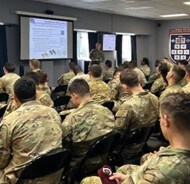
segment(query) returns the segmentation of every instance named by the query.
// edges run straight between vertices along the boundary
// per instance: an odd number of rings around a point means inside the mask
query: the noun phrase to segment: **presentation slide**
[[[29,57],[32,58],[44,59],[61,58],[66,58],[67,56],[67,22],[65,21],[52,20],[48,19],[30,18],[30,32],[29,36],[30,41],[29,50]]]
[[[115,50],[116,40],[116,35],[112,34],[103,34],[103,50],[106,51],[114,51]]]
[[[64,20],[46,18],[36,17],[26,17],[24,16],[20,18],[20,53],[20,59],[23,60],[27,60],[35,58],[36,59],[46,60],[65,59],[69,59],[73,57],[73,22]]]

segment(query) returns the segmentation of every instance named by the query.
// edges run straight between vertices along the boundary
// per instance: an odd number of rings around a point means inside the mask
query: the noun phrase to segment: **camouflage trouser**
[[[139,166],[135,165],[126,165],[119,167],[117,170],[118,173],[120,173],[130,176],[133,172],[137,170]],[[95,176],[91,176],[93,177],[88,177],[83,179],[81,182],[81,184],[102,184],[102,183],[99,177]]]

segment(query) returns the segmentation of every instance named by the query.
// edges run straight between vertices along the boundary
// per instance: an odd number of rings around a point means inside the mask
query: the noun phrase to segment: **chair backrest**
[[[107,101],[102,104],[105,108],[106,106],[111,112],[114,106],[114,102],[112,101]]]
[[[9,96],[7,93],[3,92],[1,93],[0,94],[0,102],[4,102],[7,103]]]
[[[56,98],[66,95],[66,93],[68,85],[62,85],[58,86],[52,91],[51,96],[52,100],[54,101]]]
[[[120,141],[122,145],[120,150],[119,153],[121,153],[122,152],[124,148],[129,149],[133,147],[133,146],[138,147],[139,147],[139,151],[141,151],[141,150],[146,143],[146,142],[150,136],[152,131],[154,127],[154,125],[150,125],[150,126],[143,127],[132,130],[131,131],[127,130],[126,131],[124,134],[124,135]]]
[[[71,97],[69,96],[62,96],[64,97],[59,97],[54,100],[54,107],[59,107],[64,105],[64,106],[68,104],[70,100]]]
[[[115,146],[116,146],[117,141],[119,141],[119,137],[120,137],[119,133],[111,133],[113,134],[106,135],[97,140],[94,144],[91,145],[89,149],[84,156],[79,165],[78,169],[76,178],[80,178],[84,177],[84,174],[86,174],[86,170],[85,172],[83,169],[85,165],[86,161],[94,157],[99,156],[103,156],[107,158],[112,151],[113,151]],[[96,170],[99,169],[99,166],[98,168],[94,168],[94,171],[98,171]],[[102,165],[102,166],[107,163],[101,163]],[[102,161],[104,161],[103,159]]]
[[[4,105],[1,109],[0,107],[0,118],[2,118],[6,110],[7,106],[6,104],[5,107]]]
[[[45,176],[55,172],[63,168],[67,167],[71,160],[71,151],[67,149],[63,149],[59,148],[61,149],[56,149],[49,152],[36,158],[36,159],[32,161],[24,167],[23,171],[21,173],[18,181],[17,184],[21,182],[23,180],[29,179],[33,179]]]

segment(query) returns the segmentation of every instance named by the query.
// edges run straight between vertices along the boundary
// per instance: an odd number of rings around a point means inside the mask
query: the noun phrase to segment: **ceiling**
[[[85,9],[92,10],[109,13],[122,15],[126,15],[135,17],[139,17],[148,19],[161,20],[182,19],[186,19],[190,18],[190,5],[186,5],[182,3],[189,1],[187,0],[135,0],[32,0],[47,3],[60,5]],[[160,17],[160,15],[173,14],[188,14],[188,16],[180,17],[176,17],[164,18]]]

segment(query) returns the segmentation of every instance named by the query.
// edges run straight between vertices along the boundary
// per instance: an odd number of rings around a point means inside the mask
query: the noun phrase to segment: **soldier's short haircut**
[[[22,77],[15,82],[14,87],[14,93],[15,95],[21,103],[24,103],[28,101],[35,100],[36,98],[36,86],[34,80],[29,77],[24,76]]]
[[[76,79],[69,85],[68,90],[70,94],[75,93],[80,95],[81,97],[85,96],[85,95],[90,93],[90,89],[88,83],[83,79]]]
[[[10,73],[14,72],[15,71],[15,67],[14,64],[10,63],[5,63],[5,66],[4,66],[6,70]]]
[[[185,65],[189,64],[188,63],[188,61],[186,60],[180,60],[179,59],[178,64]]]
[[[149,66],[149,59],[145,57],[141,60],[145,63],[145,64]]]
[[[75,65],[77,64],[73,62],[70,62],[69,65],[68,65],[71,70],[73,70]]]
[[[190,64],[189,64],[185,66],[185,70],[190,76]]]
[[[47,74],[44,72],[40,70],[36,72],[37,76],[38,79],[40,84],[45,84],[47,82],[48,78]]]
[[[122,71],[120,75],[120,82],[123,84],[125,84],[130,87],[135,87],[139,85],[140,83],[139,78],[136,72],[130,69],[126,69]]]
[[[37,59],[31,59],[30,62],[35,69],[40,67],[40,61]]]
[[[180,82],[184,77],[186,73],[184,69],[183,69],[179,66],[178,65],[174,65],[171,70],[174,74],[174,77],[173,78],[175,82],[176,83]]]
[[[101,66],[95,64],[93,65],[89,68],[89,70],[94,78],[99,78],[100,76],[101,78],[102,70]]]
[[[76,75],[81,72],[83,72],[81,66],[77,65],[76,64],[73,68],[73,71],[75,75]]]
[[[112,61],[111,60],[107,60],[106,59],[105,64],[108,68],[111,68],[112,66]]]
[[[136,67],[137,66],[137,62],[133,60],[134,61],[129,62],[129,68],[132,69]]]
[[[169,71],[168,65],[165,63],[161,63],[158,67],[158,69],[160,72],[162,76],[165,81],[166,83],[167,81],[166,77],[167,75],[167,74]]]
[[[34,72],[30,71],[32,72],[28,72],[23,76],[30,77],[32,80],[33,78],[33,80],[38,87],[39,83],[39,79],[38,76],[36,72]]]
[[[173,93],[166,95],[161,102],[160,106],[161,110],[161,113],[167,113],[171,118],[175,126],[179,131],[187,129],[190,131],[190,121],[189,123],[190,117],[190,94],[180,93]]]

